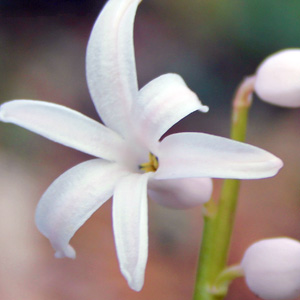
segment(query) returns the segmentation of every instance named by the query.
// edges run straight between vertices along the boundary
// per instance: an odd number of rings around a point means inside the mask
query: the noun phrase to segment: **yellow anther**
[[[158,162],[158,158],[150,152],[149,155],[149,162],[145,163],[139,165],[139,169],[145,172],[155,172],[157,169],[159,165]]]

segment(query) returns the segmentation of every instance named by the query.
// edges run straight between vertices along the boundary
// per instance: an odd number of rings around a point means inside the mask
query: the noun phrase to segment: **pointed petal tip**
[[[135,279],[131,276],[130,276],[128,272],[122,272],[123,275],[127,281],[129,287],[136,292],[140,292],[142,290],[144,283],[144,279],[140,280],[133,280]]]
[[[274,155],[270,153],[269,152],[270,157],[268,161],[265,162],[268,163],[269,175],[268,177],[266,176],[264,176],[265,178],[276,176],[280,170],[284,165],[283,161],[281,159]]]
[[[12,116],[15,111],[16,111],[16,106],[17,108],[18,104],[21,100],[10,100],[12,101],[7,101],[1,104],[0,107],[0,121],[7,123],[11,123],[13,118]]]
[[[275,169],[274,177],[277,174],[284,165],[283,161],[279,158],[275,156],[274,157],[274,158],[272,162],[274,165],[274,171]]]
[[[75,259],[76,257],[76,253],[73,247],[69,245],[68,245],[66,249],[59,250],[55,252],[55,258],[60,258],[69,257],[67,258]]]
[[[17,107],[21,100],[12,100],[1,103],[0,108],[0,121],[5,122],[11,122],[11,113],[12,113],[16,110],[16,106]],[[30,99],[29,101],[31,101]]]
[[[209,107],[205,105],[202,105],[201,103],[201,108],[200,106],[199,111],[204,112],[202,113],[207,113],[209,111]]]
[[[0,121],[5,122],[6,122],[5,113],[5,103],[4,103],[0,105]]]
[[[135,291],[136,292],[140,292],[142,290],[143,284],[142,285],[138,285],[130,284],[128,283],[131,289]]]
[[[129,287],[133,290],[137,292],[139,292],[142,290],[144,283],[144,278],[141,279],[143,280],[138,280],[135,278],[134,277],[136,276],[132,276],[130,272],[127,269],[125,265],[120,265],[120,270],[122,274],[126,280]]]

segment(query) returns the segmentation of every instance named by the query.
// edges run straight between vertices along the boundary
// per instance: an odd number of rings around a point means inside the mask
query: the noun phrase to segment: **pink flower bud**
[[[300,107],[300,49],[287,49],[276,53],[266,58],[259,66],[256,73],[255,91],[260,98],[265,101],[275,105],[287,107]]]
[[[246,282],[251,291],[259,297],[268,300],[278,300],[293,299],[300,295],[300,242],[289,238],[273,238],[259,241],[250,246],[245,253],[241,264],[244,272]]]

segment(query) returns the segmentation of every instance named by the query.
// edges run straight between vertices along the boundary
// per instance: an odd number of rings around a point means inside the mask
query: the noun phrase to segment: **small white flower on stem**
[[[259,297],[268,300],[284,300],[293,299],[300,296],[300,242],[292,239],[282,237],[284,238],[276,238],[261,240],[251,245],[246,251],[241,264],[243,269],[246,282],[251,291]]]
[[[56,257],[68,257],[75,258],[75,251],[69,244],[70,239],[92,214],[106,201],[113,196],[113,227],[117,253],[121,271],[131,288],[138,291],[142,288],[148,252],[148,235],[147,190],[152,199],[164,205],[178,208],[191,207],[209,200],[212,190],[212,182],[210,178],[227,178],[248,179],[269,177],[275,175],[282,166],[281,160],[269,153],[256,147],[223,138],[201,133],[181,133],[170,135],[159,142],[163,134],[176,123],[194,111],[208,112],[208,107],[203,105],[178,74],[165,74],[155,79],[139,90],[137,84],[133,39],[133,27],[136,10],[140,0],[109,0],[94,25],[87,48],[86,67],[88,87],[96,109],[106,126],[64,106],[33,100],[16,100],[3,104],[0,109],[0,121],[14,123],[54,141],[98,157],[71,168],[55,180],[42,197],[36,210],[36,223],[38,228],[50,241],[56,252]]]
[[[300,49],[286,49],[271,55],[264,60],[259,66],[256,72],[255,91],[261,99],[272,104],[285,107],[300,107]]]

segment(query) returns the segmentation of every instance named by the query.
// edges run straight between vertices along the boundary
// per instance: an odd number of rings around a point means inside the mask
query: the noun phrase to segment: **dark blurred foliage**
[[[148,1],[144,0],[137,16],[137,20],[152,18],[152,22],[141,22],[136,30],[142,37],[148,52],[156,52],[156,56],[163,56],[166,61],[157,65],[157,73],[170,72],[178,72],[186,79],[191,88],[197,92],[208,105],[218,103],[217,106],[228,111],[228,102],[241,78],[254,72],[259,63],[268,55],[282,49],[300,46],[300,1],[293,1],[269,0],[264,1],[254,0],[230,0],[225,2],[218,0],[201,0],[196,1],[166,0],[161,1],[155,0]],[[53,1],[39,0],[29,1],[15,0],[9,1],[1,0],[0,5],[0,25],[9,31],[16,30],[12,33],[13,37],[21,30],[26,31],[26,25],[20,19],[21,29],[16,19],[10,19],[17,16],[25,19],[29,17],[57,17],[52,22],[58,22],[67,28],[71,28],[83,22],[88,26],[92,23],[106,1],[96,0],[57,0]],[[161,36],[162,42],[154,44],[152,40],[156,35]],[[143,72],[144,62],[140,63],[137,56],[138,64]],[[139,55],[139,41],[136,40],[136,50]],[[35,21],[27,19],[26,23],[33,23]],[[178,48],[181,56],[176,52]],[[170,45],[170,40],[174,43]]]
[[[300,47],[300,1],[294,1],[268,0],[264,1],[256,0],[231,0],[227,1],[213,0],[189,1],[178,1],[167,0],[154,2],[158,6],[157,13],[162,15],[180,35],[196,52],[202,63],[205,70],[205,79],[208,87],[206,91],[214,97],[220,98],[221,94],[228,97],[242,77],[253,73],[260,62],[268,55],[285,48]]]
[[[43,0],[1,0],[0,3],[0,11],[1,15],[28,15],[51,16],[59,14],[67,14],[80,15],[93,14],[99,11],[105,2],[106,1],[90,0],[55,0],[51,1]]]

